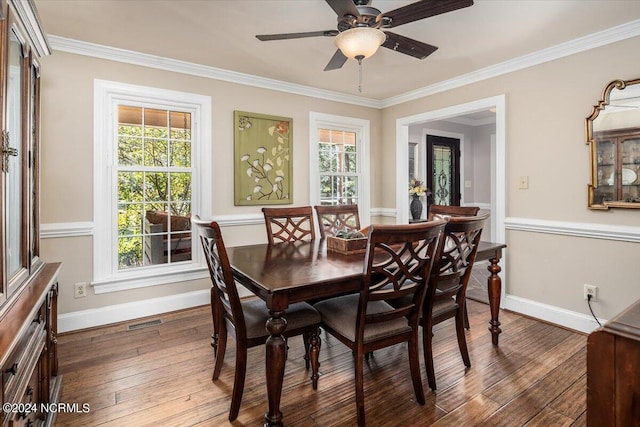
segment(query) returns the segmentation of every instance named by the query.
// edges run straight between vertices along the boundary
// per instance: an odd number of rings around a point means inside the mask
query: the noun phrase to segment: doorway
[[[431,203],[439,205],[455,206],[459,206],[461,201],[460,180],[460,139],[442,136],[427,134],[426,139],[426,183],[428,188],[432,190]]]
[[[505,95],[500,95],[493,97],[487,98],[437,110],[396,119],[396,222],[400,224],[408,223],[409,215],[409,209],[408,196],[406,190],[406,180],[409,173],[409,167],[407,159],[409,158],[409,127],[420,124],[424,125],[440,120],[457,118],[471,113],[490,109],[495,112],[495,137],[492,136],[490,159],[490,194],[486,197],[491,200],[487,207],[490,211],[491,234],[486,238],[496,242],[505,242],[506,178],[506,160]],[[472,179],[473,177],[466,178],[462,171],[460,182],[467,184],[466,180]],[[462,162],[466,163],[465,157],[470,157],[462,153]]]

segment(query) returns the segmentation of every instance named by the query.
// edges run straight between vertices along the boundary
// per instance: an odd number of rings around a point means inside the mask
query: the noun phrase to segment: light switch
[[[464,188],[471,188],[472,186],[472,181],[470,180],[465,180],[464,183]]]
[[[529,187],[529,177],[527,176],[520,176],[519,179],[519,183],[518,188],[521,189],[528,189]]]

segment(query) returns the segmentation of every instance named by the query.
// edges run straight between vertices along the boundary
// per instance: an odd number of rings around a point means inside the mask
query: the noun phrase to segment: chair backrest
[[[442,238],[446,221],[438,220],[423,223],[400,225],[371,225],[365,263],[365,268],[358,312],[357,333],[360,340],[364,335],[365,326],[404,318],[408,320],[408,325],[417,327],[417,323],[420,317],[423,299],[435,259],[442,248]],[[371,310],[367,314],[367,306],[373,301],[393,301],[396,300],[407,301],[396,306],[388,303],[383,311]]]
[[[320,233],[321,238],[325,238],[327,235],[334,236],[340,231],[347,231],[347,232],[360,230],[360,221],[358,211],[358,206],[353,203],[348,205],[321,205],[315,206]]]
[[[312,206],[306,206],[304,207],[270,208],[262,208],[266,226],[269,243],[288,242],[303,240],[315,240],[315,233]]]
[[[453,216],[449,218],[444,231],[444,243],[440,259],[434,270],[435,281],[439,298],[450,296],[464,297],[471,272],[475,260],[481,233],[489,214],[484,214],[479,216]],[[427,294],[427,300],[433,295]]]
[[[224,324],[229,332],[237,339],[246,336],[246,327],[240,299],[223,239],[217,222],[202,221],[196,215],[191,221],[198,226],[200,237],[212,283],[212,304],[217,304],[213,309],[216,324],[220,325]]]
[[[453,217],[464,216],[475,216],[479,213],[480,208],[476,206],[457,206],[437,205],[433,204],[429,206],[429,219],[432,219],[434,215],[447,216]]]

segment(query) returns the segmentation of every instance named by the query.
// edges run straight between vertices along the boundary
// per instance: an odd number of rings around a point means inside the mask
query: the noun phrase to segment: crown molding
[[[39,57],[45,56],[51,54],[51,48],[44,31],[33,0],[9,0],[20,20],[25,24],[24,29]]]
[[[267,89],[315,98],[380,109],[381,101],[287,82],[242,73],[153,55],[76,40],[53,35],[49,35],[49,39],[54,49],[59,51],[135,65],[211,79]]]
[[[613,43],[640,36],[640,20],[634,20],[627,23],[569,41],[529,54],[518,57],[456,77],[396,96],[388,98],[382,101],[382,108],[384,108],[414,100],[474,83],[527,68],[533,66]]]
[[[640,20],[635,20],[627,23],[569,41],[462,75],[395,96],[380,100],[351,95],[237,72],[183,61],[71,39],[53,35],[47,36],[53,49],[70,53],[190,75],[240,84],[305,96],[378,109],[389,107],[492,78],[565,57],[588,50],[635,37],[640,36]]]

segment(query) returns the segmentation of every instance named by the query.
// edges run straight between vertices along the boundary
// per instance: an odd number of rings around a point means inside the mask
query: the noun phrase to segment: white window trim
[[[358,203],[360,220],[361,224],[370,224],[370,128],[369,120],[334,115],[322,113],[310,112],[309,117],[309,137],[310,145],[309,149],[310,157],[310,202],[311,206],[320,204],[319,186],[320,182],[320,175],[318,158],[319,152],[317,140],[319,129],[324,128],[347,131],[356,133],[356,140],[358,156]]]
[[[170,106],[192,112],[192,140],[194,140],[192,157],[196,163],[192,181],[192,212],[205,218],[210,217],[212,196],[210,187],[212,170],[211,159],[211,97],[195,94],[127,84],[96,79],[94,83],[94,225],[93,248],[93,278],[92,285],[97,294],[204,278],[208,276],[204,257],[198,245],[198,239],[192,238],[192,261],[179,263],[138,268],[127,271],[118,271],[116,251],[117,227],[116,161],[114,143],[116,130],[117,104],[125,103],[129,105],[150,104],[156,103],[163,108]]]

